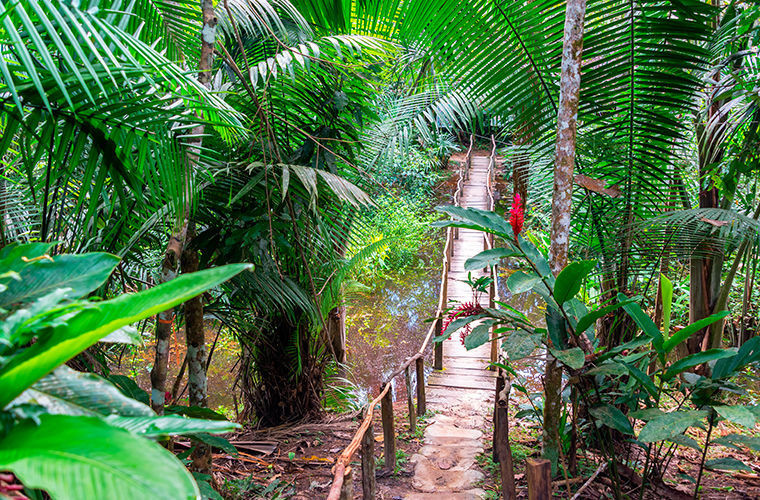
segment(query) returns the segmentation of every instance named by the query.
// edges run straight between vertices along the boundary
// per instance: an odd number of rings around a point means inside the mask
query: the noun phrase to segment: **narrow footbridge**
[[[475,300],[472,289],[464,281],[469,277],[464,265],[468,258],[493,246],[493,239],[479,231],[463,228],[447,228],[442,263],[442,278],[436,317],[417,353],[404,361],[385,381],[379,394],[368,405],[365,416],[353,439],[336,460],[329,500],[353,499],[354,478],[360,479],[364,499],[375,499],[375,476],[373,412],[379,402],[381,406],[384,466],[392,471],[396,464],[396,434],[391,386],[394,379],[403,375],[406,387],[410,432],[416,431],[416,418],[431,409],[434,414],[425,430],[423,446],[411,459],[415,467],[405,499],[481,499],[485,493],[476,486],[483,476],[476,466],[476,456],[483,452],[483,431],[500,406],[493,401],[504,386],[504,374],[492,371],[491,361],[496,361],[497,349],[496,342],[490,342],[470,351],[466,350],[457,333],[444,342],[434,342],[434,337],[441,334],[444,317],[448,308]],[[493,184],[495,170],[496,146],[492,136],[490,152],[474,152],[474,138],[472,135],[464,163],[460,167],[453,203],[458,206],[494,210]],[[479,298],[481,305],[491,307],[498,298],[495,269],[472,271],[472,278],[493,274],[488,296]],[[425,357],[428,345],[432,342],[434,346],[433,370],[425,380]],[[361,472],[353,471],[349,464],[359,450],[361,458]],[[495,433],[500,432],[501,425],[494,425]],[[416,407],[413,396],[416,384]]]

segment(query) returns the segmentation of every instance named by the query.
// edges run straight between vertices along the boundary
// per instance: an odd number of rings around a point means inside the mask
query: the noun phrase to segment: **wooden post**
[[[395,467],[396,461],[396,450],[393,409],[392,391],[389,387],[388,391],[381,401],[381,411],[383,431],[384,441],[384,467],[388,470],[392,472]]]
[[[416,358],[416,372],[417,394],[417,415],[420,416],[425,414],[426,410],[425,377],[424,376],[424,361],[423,357]]]
[[[546,459],[526,459],[526,467],[528,487],[528,500],[548,500],[552,497],[551,490],[551,462]]]
[[[496,363],[498,356],[498,346],[497,335],[493,326],[491,326],[490,331],[491,344],[490,347],[490,359],[491,363]],[[494,280],[489,287],[489,308],[493,309],[495,306],[496,282],[496,278],[498,275],[496,271],[496,267],[495,266],[492,275]],[[491,370],[495,370],[496,368],[493,364],[488,368]]]
[[[443,370],[443,342],[436,342],[434,345],[434,362],[433,364],[434,370]],[[441,318],[437,318],[435,324],[436,332],[437,336],[442,334],[441,329],[441,325],[442,323]]]
[[[342,485],[339,500],[353,500],[353,495],[352,472],[350,465],[345,471],[343,483]]]
[[[364,499],[375,499],[375,493],[376,484],[375,469],[374,446],[374,431],[371,423],[364,435],[362,441],[361,451],[362,469],[362,490]]]
[[[414,434],[416,431],[416,412],[414,406],[411,387],[410,367],[406,366],[404,371],[405,373],[405,383],[407,396],[408,410],[409,419],[410,425],[410,433]]]
[[[494,420],[494,443],[493,441],[494,453],[498,456],[500,467],[500,471],[503,500],[512,500],[516,499],[516,489],[514,475],[513,461],[509,439],[508,401],[511,384],[507,381],[506,372],[500,368],[496,386],[497,390],[496,395],[496,414]]]

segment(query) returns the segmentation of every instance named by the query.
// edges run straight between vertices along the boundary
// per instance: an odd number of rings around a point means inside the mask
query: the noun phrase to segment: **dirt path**
[[[459,334],[455,333],[444,344],[443,370],[434,372],[428,379],[428,409],[435,413],[424,433],[423,447],[410,459],[415,465],[410,491],[404,498],[412,500],[437,499],[476,499],[485,497],[485,493],[479,486],[484,477],[477,467],[476,457],[483,452],[483,430],[488,428],[487,422],[493,407],[493,373],[487,370],[490,355],[488,342],[476,350],[467,351],[460,341]],[[483,234],[478,231],[461,228],[458,239],[454,240],[454,249],[449,278],[449,299],[458,302],[472,302],[473,296],[470,287],[461,281],[467,279],[469,273],[463,269],[465,260],[483,250]],[[487,194],[488,156],[474,156],[469,178],[463,186],[461,206],[487,209]],[[472,273],[474,277],[484,274],[480,271]]]

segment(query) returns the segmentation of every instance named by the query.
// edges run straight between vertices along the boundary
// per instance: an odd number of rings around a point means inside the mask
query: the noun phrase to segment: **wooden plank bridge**
[[[353,500],[353,475],[349,465],[355,453],[361,448],[361,490],[365,499],[375,499],[374,433],[372,427],[373,410],[381,403],[384,467],[393,470],[396,460],[396,453],[391,382],[403,373],[407,391],[410,432],[416,430],[416,417],[432,409],[434,414],[424,433],[423,447],[410,460],[416,465],[408,493],[403,497],[411,500],[440,499],[454,500],[482,498],[485,494],[477,485],[484,475],[476,468],[476,456],[483,452],[483,429],[488,428],[487,421],[503,413],[502,422],[494,421],[495,437],[506,431],[506,404],[495,404],[494,398],[505,385],[505,373],[492,371],[491,362],[496,360],[496,342],[489,342],[476,349],[467,351],[456,333],[444,342],[434,343],[433,371],[424,384],[426,348],[435,336],[440,334],[446,309],[474,299],[470,286],[464,282],[469,276],[463,265],[467,259],[486,249],[493,247],[493,240],[479,231],[469,229],[447,228],[442,267],[442,279],[436,318],[417,353],[404,361],[386,380],[379,395],[369,403],[365,417],[350,444],[336,460],[333,483],[327,500]],[[489,210],[494,208],[493,186],[496,152],[495,141],[491,137],[491,150],[487,154],[473,151],[474,139],[472,135],[464,163],[460,168],[457,186],[453,199],[454,205]],[[490,272],[493,279],[487,298],[481,298],[481,304],[493,307],[494,300],[498,300],[495,269],[472,271],[473,278],[483,276]],[[412,372],[416,375],[416,407],[413,398]],[[511,453],[508,458],[511,470]]]

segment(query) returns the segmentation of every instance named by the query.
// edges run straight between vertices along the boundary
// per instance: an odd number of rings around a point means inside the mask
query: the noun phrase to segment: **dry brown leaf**
[[[703,217],[699,220],[717,227],[721,227],[729,224],[729,221],[724,221],[711,219]]]
[[[616,186],[606,187],[606,181],[600,179],[596,179],[583,175],[575,175],[575,183],[580,186],[594,192],[607,195],[613,198],[619,197],[621,193],[620,189]]]

